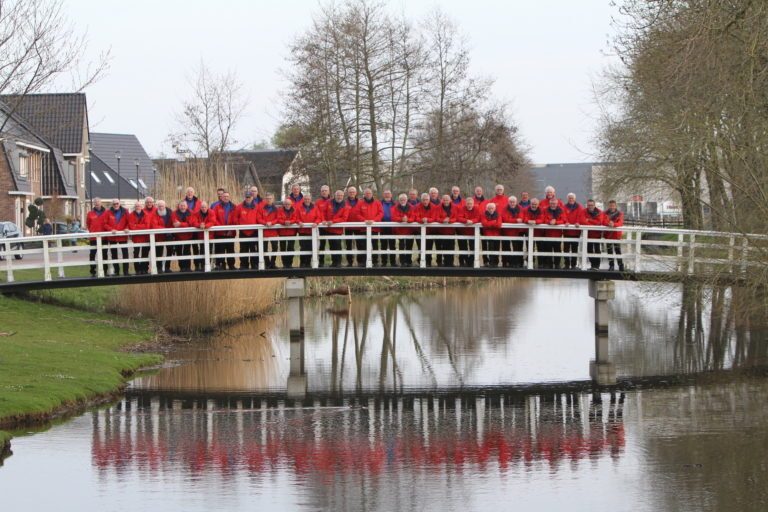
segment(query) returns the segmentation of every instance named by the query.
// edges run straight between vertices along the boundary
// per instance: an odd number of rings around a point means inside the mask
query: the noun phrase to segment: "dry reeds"
[[[112,307],[120,313],[150,317],[156,319],[167,329],[177,332],[210,330],[220,324],[264,314],[279,300],[283,279],[243,280],[218,280],[152,284],[128,286]],[[183,197],[187,187],[192,186],[201,200],[214,201],[216,188],[223,188],[231,193],[233,201],[237,202],[242,195],[240,185],[233,174],[222,165],[202,160],[173,163],[161,169],[153,191],[156,200],[163,199],[172,210]]]
[[[166,328],[175,332],[205,331],[222,324],[260,315],[266,313],[280,298],[282,291],[282,279],[244,279],[240,280],[221,280],[147,284],[127,286],[114,305],[119,312],[133,316],[143,316],[153,318]]]

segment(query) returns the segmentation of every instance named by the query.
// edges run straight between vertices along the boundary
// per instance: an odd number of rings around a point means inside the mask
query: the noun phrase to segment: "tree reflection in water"
[[[588,363],[594,356],[593,306],[583,283],[509,278],[462,288],[425,292],[356,297],[351,304],[345,299],[308,300],[305,304],[304,354],[309,392],[339,395],[410,390],[439,390],[483,386],[588,379]],[[740,291],[726,288],[711,290],[698,285],[620,283],[612,309],[610,359],[615,362],[620,378],[659,376],[762,365],[768,363],[764,323],[753,313],[746,318],[739,315],[744,299]],[[135,388],[150,390],[263,392],[285,390],[289,372],[288,324],[284,313],[231,326],[215,336],[179,350],[170,357],[180,359],[183,364],[135,381]],[[664,294],[652,292],[663,288]]]

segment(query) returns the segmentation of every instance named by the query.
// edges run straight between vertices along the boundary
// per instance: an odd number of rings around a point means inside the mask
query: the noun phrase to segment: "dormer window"
[[[24,154],[20,154],[19,159],[19,174],[21,178],[25,180],[29,178],[30,168],[30,163],[29,158],[25,152]]]

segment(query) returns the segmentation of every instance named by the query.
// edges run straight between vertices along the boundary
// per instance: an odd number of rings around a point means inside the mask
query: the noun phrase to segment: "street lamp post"
[[[153,184],[152,182],[153,188],[153,194],[157,195],[156,190],[157,190],[156,185],[156,176],[157,170],[156,166],[153,165],[152,169],[153,171]]]
[[[92,186],[93,182],[92,163],[91,155],[92,149],[92,144],[89,140],[87,144],[88,152],[88,195],[90,200],[90,204],[91,210],[93,207],[93,195]]]
[[[118,199],[121,199],[120,188],[121,177],[120,172],[120,167],[121,155],[119,150],[115,152],[115,156],[117,160],[117,178],[118,176],[117,185],[117,193]]]
[[[139,170],[140,164],[138,159],[135,159],[134,163],[136,168],[136,196],[137,202],[140,198],[140,187],[139,174]]]

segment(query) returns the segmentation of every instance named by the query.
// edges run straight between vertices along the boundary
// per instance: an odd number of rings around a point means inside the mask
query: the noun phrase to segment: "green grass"
[[[0,336],[0,423],[8,424],[19,418],[40,418],[64,405],[84,402],[94,397],[115,391],[125,382],[124,375],[145,366],[158,363],[161,359],[159,355],[126,353],[120,349],[152,338],[152,324],[123,322],[108,315],[80,311],[0,296],[0,333],[15,333],[10,336]],[[0,432],[3,437],[9,434]]]

